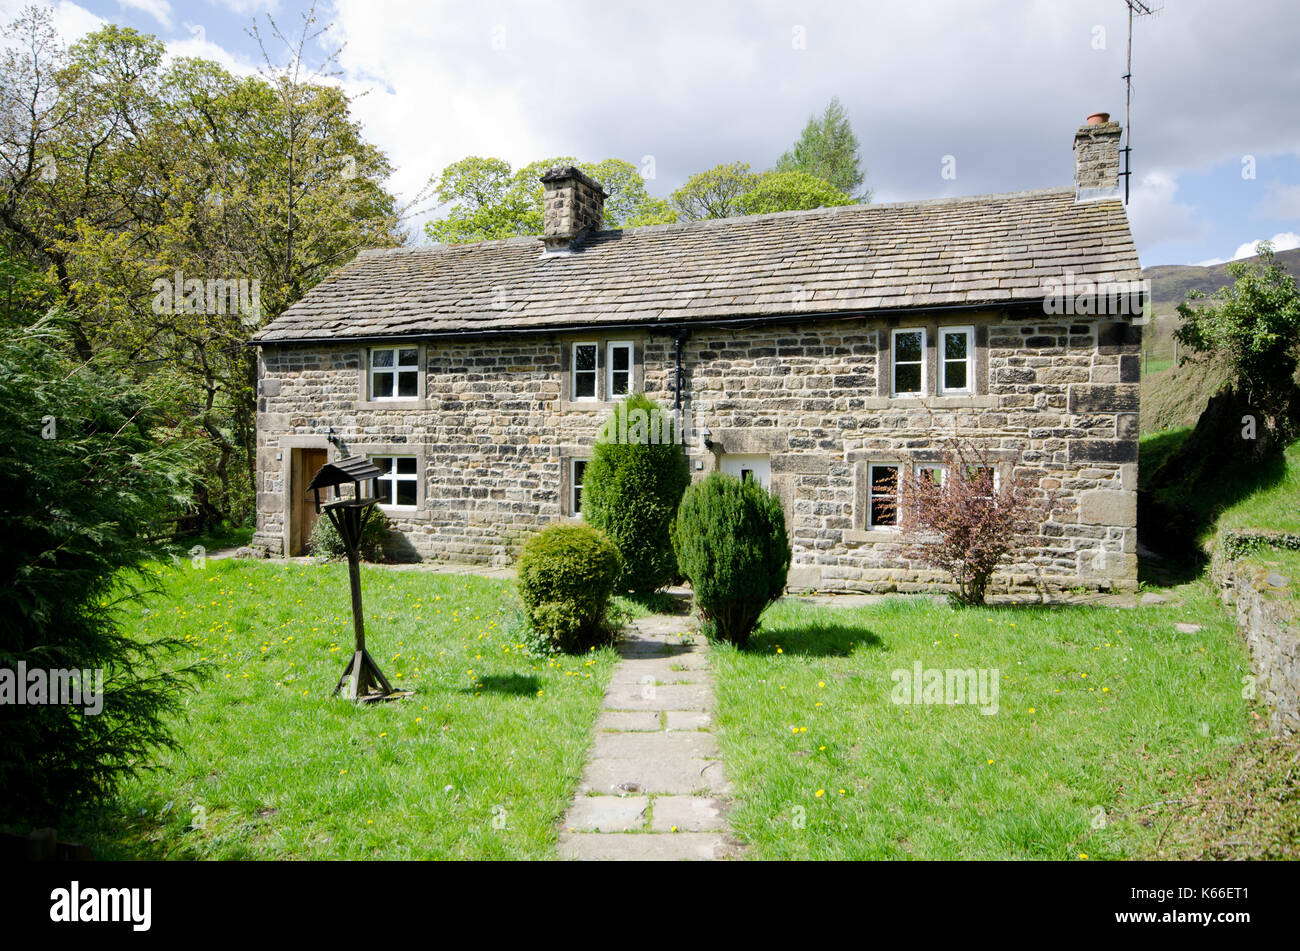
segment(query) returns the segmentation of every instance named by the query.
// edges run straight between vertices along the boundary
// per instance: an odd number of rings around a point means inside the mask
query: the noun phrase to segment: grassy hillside
[[[1197,290],[1208,294],[1230,284],[1232,280],[1225,263],[1206,267],[1191,265],[1163,265],[1143,268],[1142,277],[1151,282],[1151,303],[1158,313],[1172,312],[1173,308],[1185,300],[1188,291]],[[1284,264],[1292,274],[1300,273],[1300,248],[1276,253],[1277,262]]]
[[[1191,426],[1195,424],[1210,398],[1227,380],[1227,371],[1215,365],[1201,362],[1188,362],[1180,366],[1168,366],[1163,370],[1143,376],[1140,385],[1140,428],[1144,436],[1175,428]]]
[[[1173,334],[1180,322],[1175,308],[1185,300],[1188,292],[1194,290],[1208,294],[1232,284],[1226,263],[1205,267],[1190,265],[1162,265],[1143,268],[1142,277],[1150,282],[1150,321],[1143,329],[1143,375],[1155,374],[1172,365],[1175,352]],[[1300,248],[1277,253],[1276,258],[1291,274],[1300,274]]]

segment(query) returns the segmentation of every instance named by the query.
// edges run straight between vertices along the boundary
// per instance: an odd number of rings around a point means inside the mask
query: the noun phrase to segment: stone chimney
[[[575,167],[564,166],[551,169],[541,177],[544,188],[544,231],[542,239],[547,252],[568,250],[588,233],[601,229],[604,199],[608,196],[600,184]]]
[[[1110,120],[1108,113],[1098,113],[1088,117],[1087,123],[1077,130],[1074,138],[1076,202],[1082,202],[1120,197],[1121,192],[1119,186],[1121,125]]]

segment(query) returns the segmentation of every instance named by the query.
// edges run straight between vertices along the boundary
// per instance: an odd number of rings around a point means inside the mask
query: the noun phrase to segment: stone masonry
[[[1108,317],[1028,317],[994,308],[957,317],[940,312],[897,318],[863,318],[734,329],[693,328],[682,348],[685,405],[697,429],[686,447],[697,479],[718,466],[721,453],[764,454],[770,458],[772,488],[784,502],[794,555],[789,584],[796,590],[893,591],[932,590],[943,578],[903,559],[897,533],[865,526],[865,468],[872,462],[916,463],[935,459],[937,440],[954,433],[970,437],[1000,454],[1005,475],[1024,475],[1059,497],[1060,509],[1039,530],[1023,560],[999,576],[998,585],[1031,591],[1073,589],[1129,590],[1136,587],[1136,511],[1139,327]],[[259,370],[257,546],[285,554],[286,464],[294,446],[328,448],[331,458],[359,453],[416,455],[422,484],[418,510],[392,513],[394,557],[499,566],[511,563],[528,533],[568,516],[568,459],[587,457],[599,425],[612,411],[613,401],[577,402],[567,399],[568,355],[575,339],[607,340],[635,341],[636,385],[669,409],[673,406],[674,339],[643,330],[576,335],[532,334],[421,342],[422,397],[399,406],[364,399],[365,346],[354,343],[263,345]],[[966,396],[890,397],[887,341],[891,327],[927,326],[931,367],[938,326],[976,326],[976,393]],[[706,449],[698,431],[709,428],[712,445]]]

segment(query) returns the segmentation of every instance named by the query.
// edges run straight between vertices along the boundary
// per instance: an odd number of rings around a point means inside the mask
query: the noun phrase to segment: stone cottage
[[[604,190],[580,170],[559,167],[545,174],[545,233],[540,237],[362,252],[258,333],[257,545],[276,555],[301,554],[315,516],[303,488],[326,459],[364,453],[386,474],[378,483],[396,557],[508,565],[528,533],[558,520],[580,517],[584,466],[599,426],[622,395],[642,391],[691,420],[685,446],[695,476],[719,469],[764,481],[783,499],[793,549],[792,590],[919,590],[940,579],[903,559],[892,506],[900,472],[936,463],[938,439],[960,432],[993,449],[1002,477],[1018,473],[1058,492],[1063,503],[1000,584],[1029,588],[1135,588],[1140,265],[1119,194],[1120,125],[1105,121],[1077,129],[1073,187],[940,200],[843,207],[618,230],[601,230]]]

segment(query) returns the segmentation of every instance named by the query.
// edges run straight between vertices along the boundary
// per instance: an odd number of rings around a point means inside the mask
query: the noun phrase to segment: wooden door
[[[293,554],[298,555],[305,554],[312,531],[319,516],[315,509],[314,496],[305,489],[319,469],[327,462],[327,449],[301,449],[294,452],[297,456],[294,467],[292,512],[294,513]]]

